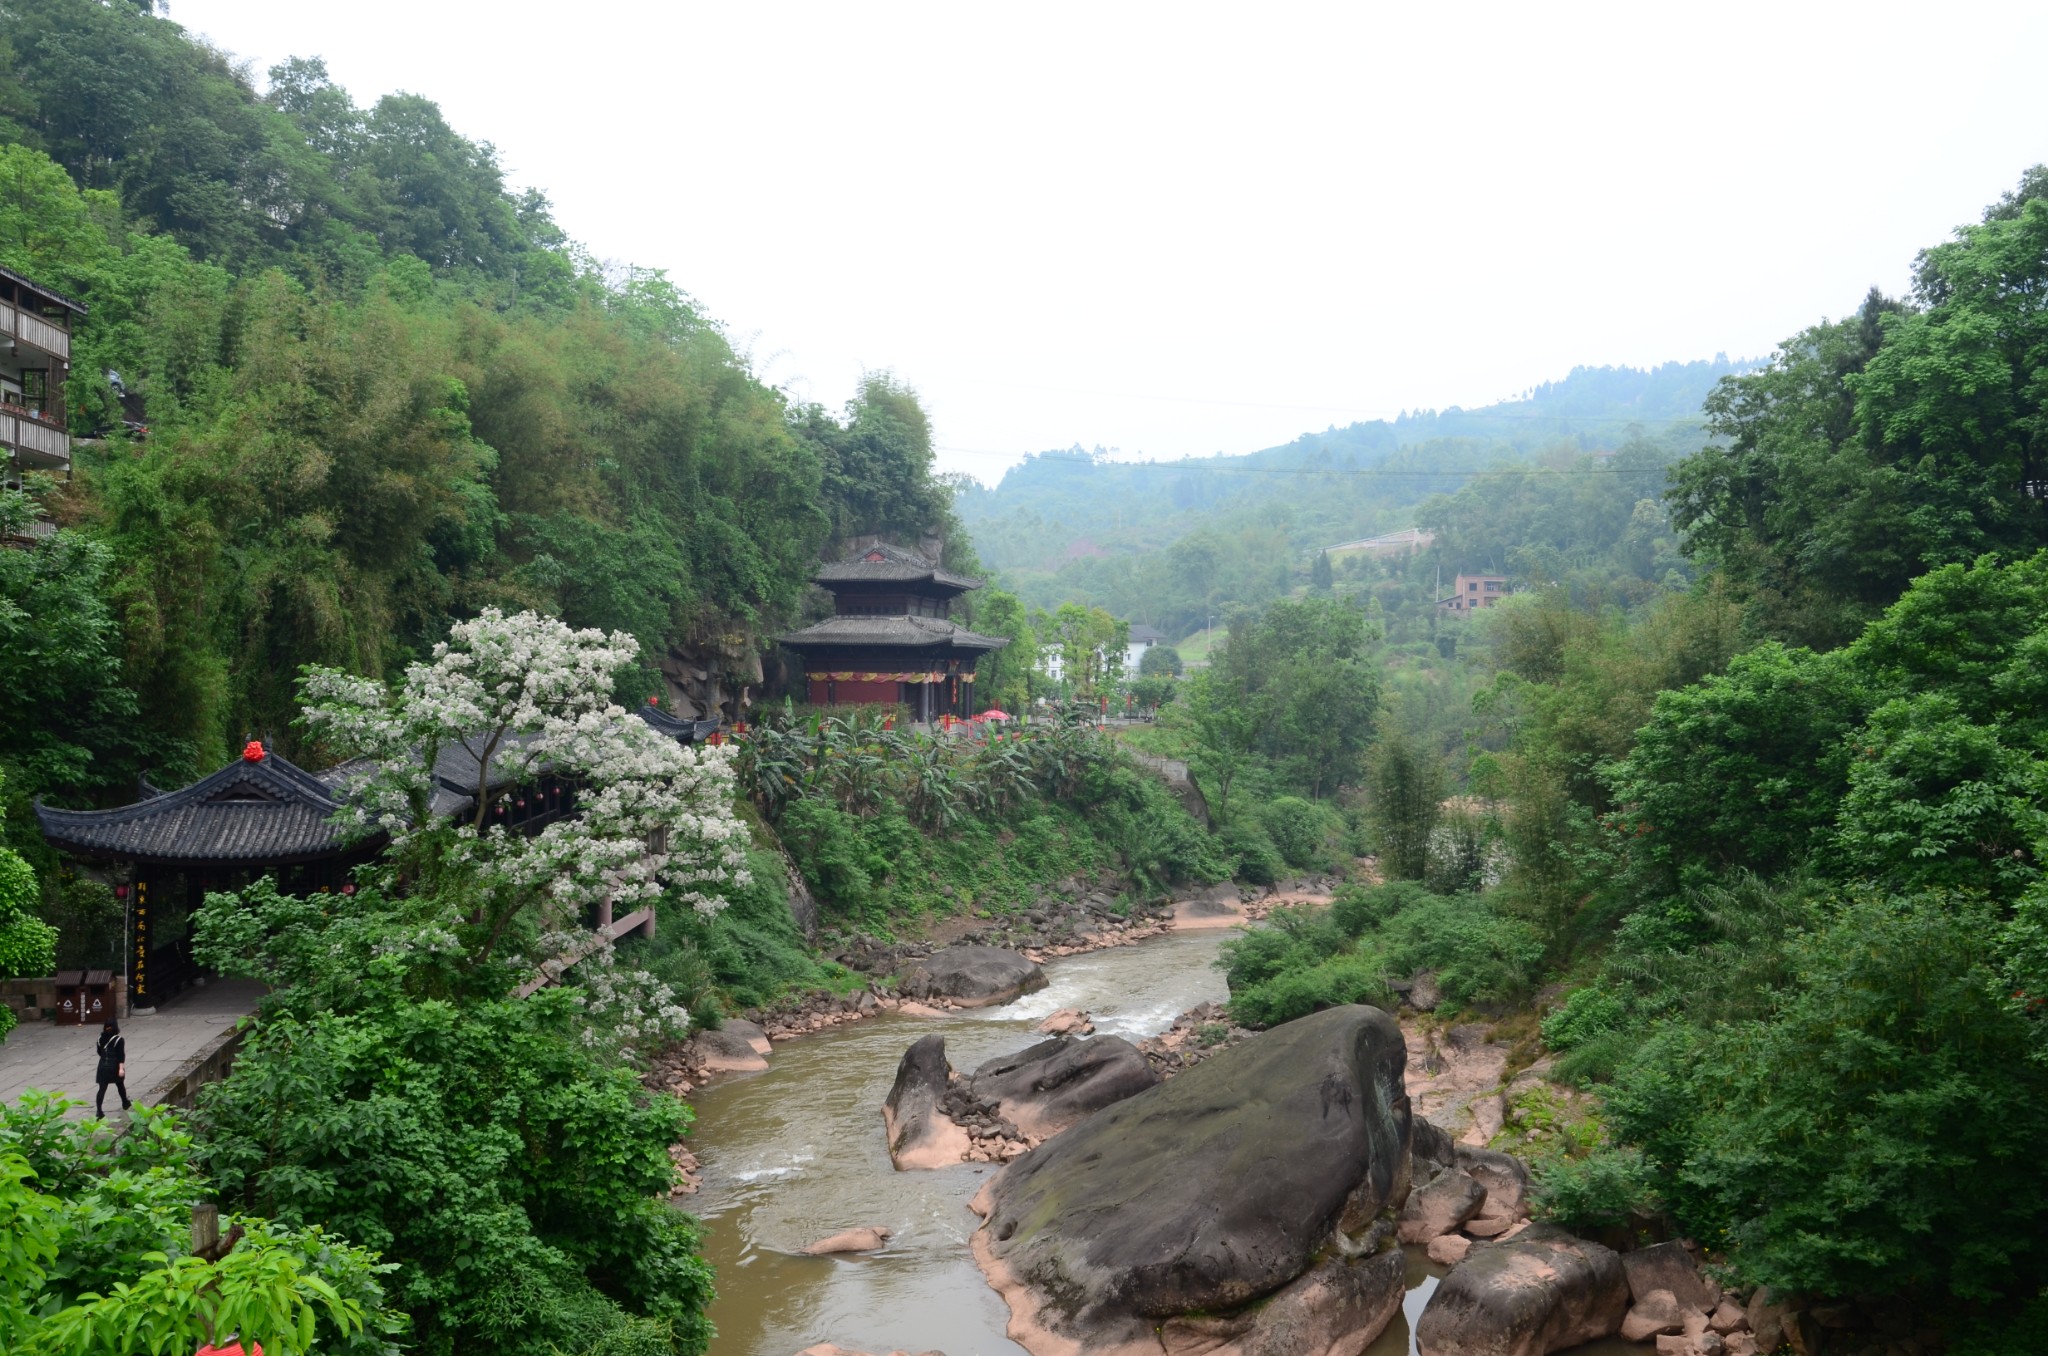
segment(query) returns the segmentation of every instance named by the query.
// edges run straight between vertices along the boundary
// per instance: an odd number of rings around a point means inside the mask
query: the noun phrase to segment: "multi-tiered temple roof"
[[[981,635],[949,619],[952,600],[980,586],[980,581],[949,572],[922,553],[879,542],[822,567],[813,579],[834,596],[835,615],[781,639],[804,660],[810,701],[820,704],[882,703],[907,706],[919,720],[942,714],[967,714],[975,665],[982,655],[1008,644],[1004,638]]]

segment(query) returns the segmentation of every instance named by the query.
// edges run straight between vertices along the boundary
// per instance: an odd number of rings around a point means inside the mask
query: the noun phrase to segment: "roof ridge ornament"
[[[246,743],[241,755],[242,761],[250,763],[261,763],[267,754],[262,742],[256,740],[251,740]]]

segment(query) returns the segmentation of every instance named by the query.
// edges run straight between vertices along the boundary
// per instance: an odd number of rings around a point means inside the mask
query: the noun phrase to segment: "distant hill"
[[[1304,554],[1318,547],[1408,527],[1426,499],[1458,490],[1474,471],[1613,450],[1634,439],[1678,455],[1698,449],[1700,403],[1720,378],[1756,366],[1717,355],[1713,360],[1664,364],[1654,368],[1581,367],[1516,399],[1470,410],[1425,411],[1303,435],[1288,444],[1242,455],[1145,462],[1116,461],[1078,447],[1028,456],[992,488],[970,483],[955,503],[982,559],[1029,602],[1046,606],[1068,599],[1098,603],[1170,631],[1202,622],[1211,608],[1256,603],[1285,591]],[[1135,558],[1179,548],[1180,561],[1136,570]]]

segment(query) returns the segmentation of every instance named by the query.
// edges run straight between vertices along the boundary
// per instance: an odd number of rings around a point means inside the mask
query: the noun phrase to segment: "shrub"
[[[1342,816],[1327,804],[1292,796],[1282,796],[1268,803],[1259,812],[1260,823],[1281,855],[1289,865],[1301,870],[1330,870],[1335,868],[1344,850],[1347,829]]]
[[[1375,956],[1350,952],[1329,957],[1306,968],[1289,969],[1257,985],[1232,994],[1229,1007],[1234,1019],[1247,1026],[1270,1027],[1334,1006],[1355,1003],[1389,1006],[1389,993]]]
[[[1575,1232],[1590,1233],[1629,1224],[1631,1220],[1655,1213],[1661,1206],[1652,1183],[1652,1170],[1640,1150],[1627,1147],[1599,1148],[1581,1158],[1559,1157],[1540,1159],[1532,1165],[1535,1214]]]
[[[1431,896],[1403,910],[1388,923],[1378,941],[1388,973],[1403,975],[1426,969],[1436,971],[1443,996],[1452,1003],[1503,1002],[1529,990],[1545,951],[1539,932],[1527,922],[1498,912],[1486,896],[1441,897]]]
[[[1335,892],[1330,910],[1333,923],[1347,936],[1355,938],[1384,925],[1403,910],[1419,902],[1437,898],[1421,883],[1409,881],[1396,881],[1377,886],[1340,885]]]
[[[1235,878],[1253,884],[1272,884],[1284,873],[1285,861],[1263,827],[1248,817],[1240,817],[1225,825],[1217,836],[1220,845],[1232,863],[1231,875]]]

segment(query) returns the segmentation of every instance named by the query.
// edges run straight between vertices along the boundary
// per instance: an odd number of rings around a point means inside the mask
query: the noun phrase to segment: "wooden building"
[[[0,267],[0,459],[0,478],[10,485],[18,483],[22,470],[68,472],[71,464],[71,442],[65,393],[71,354],[72,319],[86,315],[86,305],[12,271]]]
[[[1008,644],[1005,639],[977,634],[949,620],[951,605],[961,595],[981,586],[981,581],[948,572],[919,552],[878,542],[821,569],[813,580],[834,595],[835,615],[780,640],[804,661],[808,699],[815,704],[901,704],[919,721],[974,714],[973,680],[980,656]]]

